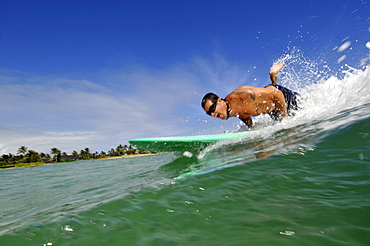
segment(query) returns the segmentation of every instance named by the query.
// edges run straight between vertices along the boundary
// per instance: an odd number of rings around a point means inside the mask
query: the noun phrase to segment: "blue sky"
[[[94,151],[106,151],[133,138],[176,135],[189,135],[220,132],[234,128],[238,122],[236,118],[225,122],[207,117],[199,106],[202,97],[206,92],[212,91],[224,96],[240,85],[263,86],[268,83],[268,71],[272,63],[297,47],[304,56],[310,59],[325,61],[335,74],[345,64],[355,67],[360,67],[369,63],[370,19],[370,4],[368,0],[304,1],[294,0],[272,1],[213,1],[209,0],[187,1],[166,0],[152,1],[85,1],[34,1],[2,1],[0,11],[0,153],[14,153],[23,145],[40,152],[49,152],[53,146],[67,152],[88,147]]]

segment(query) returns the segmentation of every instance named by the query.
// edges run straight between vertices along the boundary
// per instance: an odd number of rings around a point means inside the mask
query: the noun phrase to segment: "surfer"
[[[297,99],[298,93],[292,91],[278,84],[278,74],[279,72],[285,64],[283,63],[272,66],[269,73],[272,84],[265,86],[264,88],[248,86],[242,86],[236,89],[223,99],[219,98],[215,93],[208,93],[203,97],[201,105],[208,115],[225,120],[226,120],[230,117],[237,117],[249,127],[252,127],[253,123],[251,117],[260,115],[261,114],[269,114],[273,120],[280,121],[289,115],[292,115],[292,110],[298,110]]]

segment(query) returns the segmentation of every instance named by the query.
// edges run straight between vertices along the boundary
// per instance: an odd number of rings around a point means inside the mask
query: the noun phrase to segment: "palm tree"
[[[135,153],[135,149],[131,146],[133,145],[129,145],[127,152],[127,154],[134,154]]]
[[[90,158],[91,155],[90,150],[89,148],[85,148],[85,153],[86,157],[84,158]]]
[[[17,154],[21,154],[22,155],[26,153],[27,153],[28,148],[26,146],[22,146],[18,149]]]
[[[126,149],[120,144],[121,145],[117,146],[116,151],[118,156],[119,155],[123,155],[126,151]]]
[[[108,151],[108,155],[112,157],[115,156],[116,156],[116,151],[112,148]]]
[[[43,162],[47,163],[51,161],[52,160],[49,154],[44,154],[46,153],[41,152],[39,155],[42,161]]]
[[[8,154],[4,154],[2,155],[2,159],[8,164],[14,164],[14,159],[12,154],[10,153]]]
[[[61,152],[62,151],[57,148],[52,148],[51,150],[51,154],[54,155],[53,158],[54,160],[55,158],[56,162],[60,162]]]
[[[24,159],[23,159],[25,163],[29,163],[42,161],[41,160],[41,158],[37,151],[31,150],[29,150],[27,154],[25,155]]]
[[[102,157],[106,157],[107,154],[105,153],[107,152],[101,151],[100,156]]]

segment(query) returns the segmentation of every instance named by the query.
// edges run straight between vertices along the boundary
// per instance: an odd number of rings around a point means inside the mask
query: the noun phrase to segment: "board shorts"
[[[264,87],[271,86],[269,85],[273,86],[282,92],[284,96],[287,106],[287,111],[289,116],[293,116],[294,115],[294,111],[299,109],[298,103],[299,103],[298,97],[299,95],[298,93],[290,90],[283,86],[274,84],[271,84]],[[272,119],[276,120],[280,120],[280,115],[277,109],[276,109],[269,113]]]

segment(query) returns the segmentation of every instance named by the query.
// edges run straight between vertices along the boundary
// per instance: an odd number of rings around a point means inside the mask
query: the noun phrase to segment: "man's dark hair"
[[[208,100],[209,100],[213,103],[215,103],[218,99],[219,98],[216,94],[212,93],[207,93],[203,98],[201,104],[201,105],[203,109],[205,105]]]

